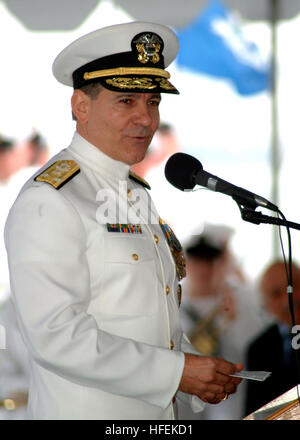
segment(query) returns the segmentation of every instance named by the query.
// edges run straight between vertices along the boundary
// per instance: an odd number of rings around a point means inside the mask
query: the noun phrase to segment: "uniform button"
[[[4,399],[3,404],[3,405],[6,410],[10,410],[11,411],[16,409],[16,404],[14,400],[12,399],[6,398],[8,399]]]
[[[137,261],[139,257],[138,256],[138,255],[134,253],[133,255],[132,253],[132,256],[133,260]]]
[[[154,235],[154,238],[156,245],[159,241],[159,239],[157,235]]]
[[[174,347],[174,343],[171,339],[170,344],[170,348],[172,351]]]
[[[166,294],[168,295],[170,291],[170,288],[167,284],[166,289]]]
[[[132,192],[129,188],[127,191],[127,197],[130,198],[131,198],[132,194]]]

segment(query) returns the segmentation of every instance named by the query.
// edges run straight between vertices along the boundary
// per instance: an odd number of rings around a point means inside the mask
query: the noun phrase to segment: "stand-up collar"
[[[105,174],[116,179],[121,179],[125,180],[128,176],[130,166],[122,162],[116,160],[108,156],[99,149],[85,139],[76,131],[74,134],[71,144],[68,149],[80,162],[84,164],[88,167],[101,174]]]

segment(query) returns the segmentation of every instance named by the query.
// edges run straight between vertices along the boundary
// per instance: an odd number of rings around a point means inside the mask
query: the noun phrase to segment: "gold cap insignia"
[[[162,50],[163,44],[162,40],[160,39],[158,35],[151,33],[146,33],[138,36],[133,42],[136,46],[138,54],[138,61],[145,65],[149,60],[154,64],[160,62],[160,54]]]
[[[77,174],[80,172],[79,166],[75,161],[71,160],[59,160],[54,163],[45,170],[40,174],[36,176],[34,180],[48,183],[54,187],[54,188],[59,189]]]

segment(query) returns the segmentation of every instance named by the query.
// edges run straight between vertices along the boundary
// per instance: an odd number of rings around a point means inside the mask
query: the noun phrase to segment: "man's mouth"
[[[149,136],[145,136],[147,135],[143,136],[131,136],[131,138],[137,141],[143,142],[149,139]]]

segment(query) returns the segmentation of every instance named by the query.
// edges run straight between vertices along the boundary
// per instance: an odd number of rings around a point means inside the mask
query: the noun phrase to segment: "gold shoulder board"
[[[54,188],[59,189],[77,174],[80,172],[79,166],[75,161],[71,160],[60,160],[55,162],[40,174],[36,176],[34,180],[48,183],[54,187]]]
[[[149,184],[142,178],[132,171],[129,171],[129,178],[130,178],[143,186],[150,190],[151,188]]]

